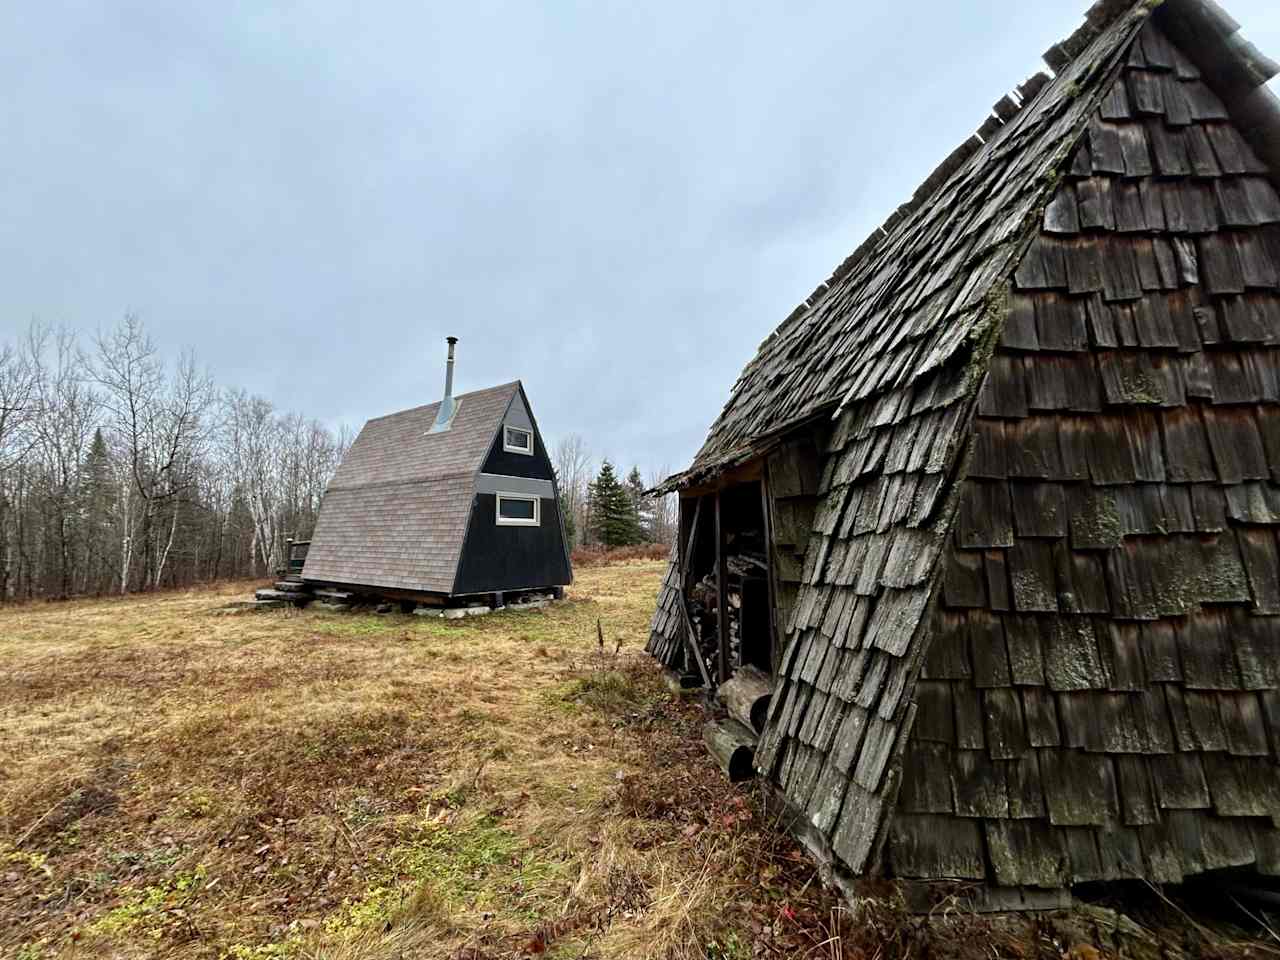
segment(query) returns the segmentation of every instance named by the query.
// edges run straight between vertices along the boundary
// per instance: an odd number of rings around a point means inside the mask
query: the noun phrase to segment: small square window
[[[504,451],[529,455],[533,455],[533,447],[532,432],[518,427],[506,426],[504,430]]]
[[[521,495],[497,493],[496,524],[501,525],[517,525],[540,526],[540,501],[538,497]]]

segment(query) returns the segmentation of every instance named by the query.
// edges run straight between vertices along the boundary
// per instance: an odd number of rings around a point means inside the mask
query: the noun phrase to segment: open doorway
[[[684,575],[684,590],[694,641],[706,675],[714,685],[722,684],[743,666],[753,666],[771,675],[776,651],[773,592],[769,559],[768,524],[761,480],[746,480],[710,493],[688,495],[681,499],[681,558]],[[687,644],[685,650],[686,672],[702,674]]]

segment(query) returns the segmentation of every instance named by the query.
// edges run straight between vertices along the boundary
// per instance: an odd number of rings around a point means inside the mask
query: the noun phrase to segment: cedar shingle
[[[1251,298],[1275,283],[1277,238],[1218,236],[1219,225],[1252,232],[1276,198],[1258,188],[1211,183],[1259,163],[1220,114],[1202,130],[1195,119],[1221,110],[1191,64],[1151,29],[1143,34],[1132,60],[1141,68],[1105,92],[1103,61],[1079,70],[1068,54],[1058,81],[1022,111],[986,125],[980,153],[958,152],[880,235],[770,338],[745,373],[696,463],[708,473],[752,459],[770,432],[843,406],[822,488],[853,489],[848,507],[818,513],[799,622],[837,633],[849,610],[870,610],[871,651],[812,652],[781,672],[778,703],[799,703],[757,754],[820,830],[846,868],[861,872],[888,815],[880,790],[901,757],[904,782],[887,854],[896,873],[995,876],[1007,884],[1040,884],[1147,873],[1161,880],[1243,855],[1234,826],[1202,828],[1201,779],[1180,759],[1162,762],[1157,790],[1147,766],[1187,745],[1255,756],[1261,731],[1280,724],[1276,661],[1265,634],[1236,622],[1255,596],[1280,603],[1279,564],[1266,496],[1238,484],[1280,478],[1280,434],[1253,405],[1280,401],[1280,367],[1262,358],[1280,323]],[[976,329],[992,285],[1012,277],[1014,295],[977,409],[972,446],[966,446]],[[1090,127],[1065,172],[1030,147],[1049,124],[1061,131],[1059,156]],[[938,613],[923,631],[937,544],[948,542]],[[1245,809],[1251,800],[1225,778],[1224,809]],[[844,709],[829,754],[814,748]],[[857,603],[822,592],[832,584],[864,595]],[[1232,629],[1202,623],[1208,603]],[[941,768],[957,780],[950,795],[938,789]],[[930,472],[921,509],[915,472]],[[904,747],[897,736],[914,718],[915,739]],[[977,817],[1010,817],[985,824],[986,862]],[[910,688],[910,671],[923,657],[922,680]],[[971,449],[966,479],[956,458]],[[1118,49],[1104,30],[1099,49]],[[931,635],[927,654],[911,644]],[[853,772],[840,794],[838,771]]]

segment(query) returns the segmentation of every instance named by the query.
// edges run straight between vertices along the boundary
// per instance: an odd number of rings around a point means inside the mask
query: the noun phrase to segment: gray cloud
[[[137,310],[169,352],[190,345],[223,383],[265,394],[283,407],[358,426],[365,418],[434,399],[440,388],[444,334],[460,335],[459,383],[462,390],[522,377],[547,435],[581,432],[597,452],[652,467],[686,463],[758,342],[980,122],[992,102],[1040,66],[1037,53],[1078,25],[1084,5],[922,2],[899,8],[828,2],[780,6],[592,3],[363,4],[318,2],[276,4],[52,3],[14,5],[0,16],[0,126],[6,131],[0,181],[0,338],[12,337],[33,315],[89,331]],[[1263,51],[1280,52],[1280,18],[1270,0],[1235,0],[1229,9]]]

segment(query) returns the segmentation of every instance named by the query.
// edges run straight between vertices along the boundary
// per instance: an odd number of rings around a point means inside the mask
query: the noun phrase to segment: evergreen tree
[[[111,585],[104,579],[110,566],[114,543],[111,528],[116,499],[111,472],[110,452],[100,428],[95,432],[81,469],[81,515],[85,526],[86,556],[83,590],[101,593]]]
[[[630,498],[636,519],[640,542],[652,542],[654,538],[652,534],[653,520],[650,504],[644,495],[645,485],[638,466],[634,466],[626,478],[626,490]]]
[[[594,531],[599,542],[608,547],[631,545],[641,542],[638,518],[630,495],[627,490],[618,480],[611,463],[607,459],[602,462],[600,472],[591,486],[591,514]]]

